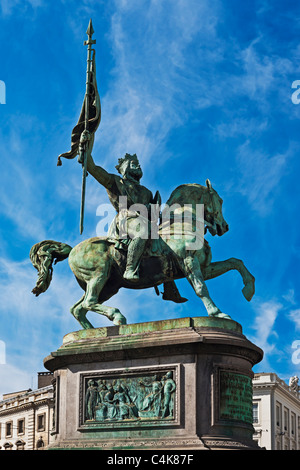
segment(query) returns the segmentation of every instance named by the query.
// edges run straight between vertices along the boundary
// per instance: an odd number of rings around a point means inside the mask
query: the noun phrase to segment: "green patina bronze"
[[[174,418],[174,394],[176,389],[176,385],[173,379],[173,371],[169,370],[164,373],[139,374],[123,374],[119,378],[115,373],[109,376],[101,375],[91,378],[85,378],[83,386],[84,403],[83,418],[83,425],[88,426],[96,424],[106,424],[121,421],[125,422],[129,421],[142,422],[157,421]]]
[[[220,391],[219,416],[220,420],[239,421],[246,423],[252,424],[253,420],[252,411],[252,397],[253,393],[252,386],[252,378],[248,376],[239,373],[235,373],[228,371],[220,371],[220,383],[219,387]]]
[[[73,248],[63,243],[46,240],[33,246],[30,253],[30,259],[39,272],[38,282],[32,293],[38,295],[46,290],[50,283],[52,275],[52,263],[69,257],[69,264],[79,284],[85,292],[81,299],[71,308],[71,312],[84,329],[93,327],[86,317],[88,310],[107,316],[116,326],[127,322],[118,309],[102,304],[118,292],[120,288],[141,289],[153,287],[172,282],[177,279],[186,278],[192,286],[197,296],[201,298],[207,310],[209,317],[230,318],[227,314],[222,313],[210,297],[205,281],[235,269],[240,273],[244,282],[243,294],[247,300],[251,299],[254,293],[254,279],[240,259],[232,258],[225,261],[211,262],[211,250],[206,240],[199,250],[191,250],[187,248],[195,236],[195,221],[191,218],[191,231],[184,233],[179,240],[172,230],[174,223],[170,224],[171,232],[165,235],[163,226],[159,225],[159,240],[148,240],[149,245],[142,255],[139,266],[139,279],[126,279],[124,275],[127,259],[127,251],[116,248],[114,242],[104,237],[96,237],[84,241]],[[221,199],[209,183],[206,187],[196,184],[186,184],[176,189],[171,196],[172,203],[185,201],[189,204],[204,204],[204,219],[209,216],[213,222],[218,234],[222,235],[228,229],[221,212]]]
[[[117,340],[122,335],[136,335],[148,333],[162,332],[172,330],[178,330],[184,328],[188,329],[193,328],[225,329],[234,333],[242,334],[242,328],[240,324],[233,320],[222,318],[208,316],[206,317],[202,316],[200,317],[188,317],[155,321],[144,322],[114,326],[104,327],[89,329],[84,329],[66,334],[63,339],[63,344],[58,351],[64,353],[64,349],[79,347],[78,352],[80,352],[81,345],[84,344],[86,349],[88,342],[97,344],[97,339],[110,338]]]
[[[116,168],[119,174],[108,173],[104,168],[95,164],[91,154],[96,130],[100,122],[101,112],[95,72],[95,54],[91,46],[96,43],[92,39],[93,29],[90,21],[88,32],[88,60],[86,93],[79,120],[72,133],[71,151],[59,156],[58,164],[61,165],[61,157],[72,159],[79,155],[78,161],[83,167],[83,184],[80,231],[82,232],[86,173],[90,173],[107,191],[109,199],[116,211],[116,216],[110,227],[108,237],[95,237],[83,241],[73,248],[65,243],[49,240],[35,244],[30,251],[30,259],[39,273],[38,280],[33,292],[37,296],[47,290],[52,279],[52,263],[68,258],[70,267],[84,292],[82,298],[71,308],[71,312],[84,329],[94,328],[86,316],[89,310],[106,316],[116,325],[126,325],[126,319],[117,308],[104,305],[104,303],[116,294],[120,288],[133,289],[143,289],[154,287],[158,295],[158,286],[163,285],[163,299],[179,303],[188,301],[179,294],[175,283],[177,279],[186,278],[192,286],[196,294],[203,302],[209,317],[230,319],[230,316],[222,312],[211,299],[205,281],[221,275],[231,270],[237,270],[241,275],[244,283],[243,294],[249,302],[254,294],[254,278],[240,259],[232,258],[222,261],[212,262],[211,250],[204,236],[207,230],[213,235],[221,236],[229,230],[222,213],[222,200],[208,179],[205,186],[198,184],[184,184],[174,189],[167,202],[165,209],[161,212],[161,198],[158,190],[154,196],[149,189],[141,185],[142,171],[137,156],[128,154],[120,158]],[[203,213],[199,216],[198,207],[203,207]]]

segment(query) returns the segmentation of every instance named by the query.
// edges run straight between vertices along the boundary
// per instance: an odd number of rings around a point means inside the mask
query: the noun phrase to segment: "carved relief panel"
[[[80,380],[80,426],[87,427],[109,426],[124,425],[143,423],[143,425],[172,422],[176,422],[178,413],[178,368],[173,366],[168,368],[150,368],[136,369],[131,371],[103,372],[88,374],[82,374]]]

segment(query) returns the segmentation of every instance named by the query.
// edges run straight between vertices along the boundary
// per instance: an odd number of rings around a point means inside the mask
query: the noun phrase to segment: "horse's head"
[[[221,236],[228,231],[228,225],[223,216],[222,211],[222,200],[218,194],[213,188],[209,180],[206,180],[206,187],[195,183],[193,184],[184,184],[176,188],[172,193],[166,204],[166,208],[162,212],[163,217],[167,218],[170,210],[178,215],[182,215],[183,211],[189,211],[189,214],[192,214],[192,218],[199,221],[199,216],[202,220],[202,224],[204,219],[204,234],[208,229],[212,236],[217,235]],[[197,212],[197,206],[199,206],[203,204],[204,214],[200,215],[201,211]],[[188,208],[190,205],[190,211]]]
[[[207,190],[206,188],[207,195],[204,200],[204,211],[205,233],[207,229],[208,229],[212,236],[217,235],[221,236],[229,230],[228,225],[223,216],[222,209],[223,200],[213,188],[210,181],[207,178],[206,183]]]

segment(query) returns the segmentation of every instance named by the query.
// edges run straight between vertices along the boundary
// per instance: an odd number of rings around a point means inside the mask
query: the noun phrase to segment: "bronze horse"
[[[173,208],[172,216],[167,224],[162,211],[162,221],[158,227],[159,238],[149,241],[149,247],[142,257],[139,270],[140,278],[138,282],[129,281],[123,278],[126,262],[126,252],[116,248],[114,244],[105,237],[90,238],[80,243],[73,248],[66,244],[49,240],[35,244],[30,251],[30,260],[39,273],[36,285],[32,292],[37,296],[46,291],[50,284],[53,270],[52,264],[69,258],[69,264],[79,284],[85,292],[81,299],[71,308],[71,312],[85,330],[94,327],[85,316],[89,310],[106,316],[116,325],[126,324],[126,319],[117,308],[106,306],[102,304],[117,293],[121,287],[132,289],[141,289],[158,286],[166,282],[186,277],[192,286],[197,296],[201,298],[209,316],[230,319],[229,315],[222,313],[210,297],[205,281],[221,275],[231,270],[236,270],[241,274],[244,285],[242,293],[249,302],[255,291],[255,280],[242,261],[233,257],[224,261],[212,262],[211,249],[203,236],[207,229],[213,235],[221,236],[228,231],[228,226],[222,215],[222,200],[207,179],[205,187],[198,184],[184,184],[174,190],[166,204],[166,208]],[[206,226],[202,234],[198,230],[196,205],[203,205],[204,213],[202,222]],[[190,217],[185,220],[184,231],[180,227],[178,235],[178,221],[184,207],[189,207]]]

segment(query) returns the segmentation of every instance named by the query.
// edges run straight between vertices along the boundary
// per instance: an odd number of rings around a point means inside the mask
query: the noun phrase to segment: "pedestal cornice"
[[[138,357],[148,357],[150,352],[152,356],[179,354],[201,354],[201,350],[207,354],[222,354],[223,349],[228,353],[236,354],[238,349],[240,355],[245,357],[253,364],[259,362],[263,356],[262,350],[252,343],[243,335],[241,325],[232,320],[206,317],[188,317],[176,319],[141,323],[76,331],[65,335],[61,347],[44,359],[44,366],[51,371],[70,363],[77,364],[92,361],[131,359]]]

